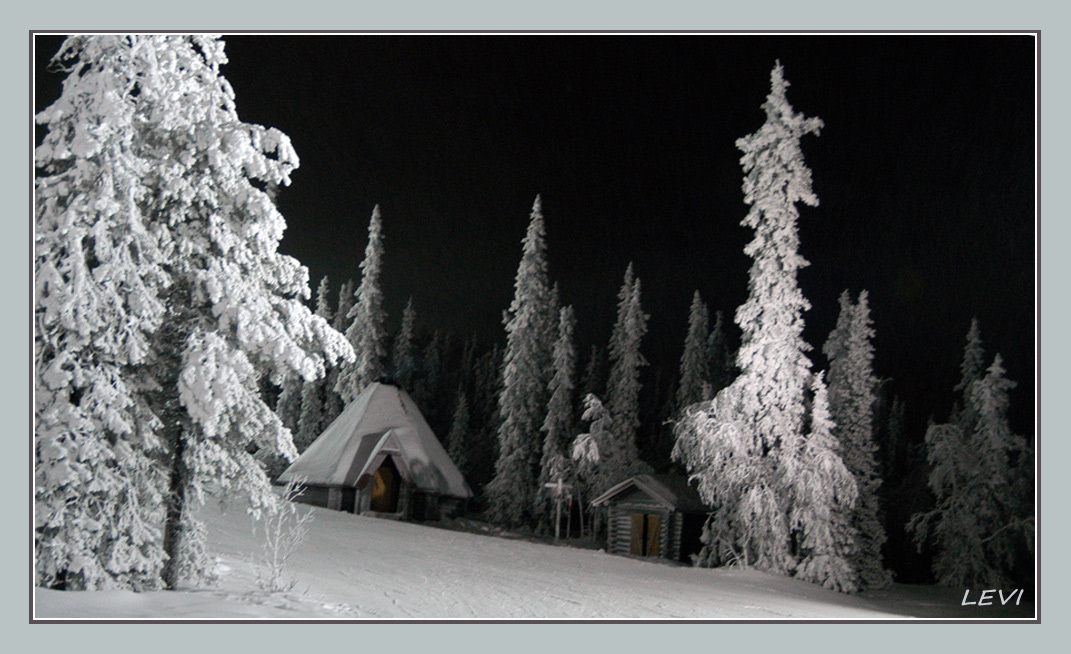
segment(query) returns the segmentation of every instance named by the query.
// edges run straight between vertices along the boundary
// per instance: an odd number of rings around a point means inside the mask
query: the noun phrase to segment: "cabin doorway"
[[[400,475],[391,457],[387,457],[377,470],[372,479],[372,485],[370,507],[371,511],[382,513],[396,513],[398,509]]]
[[[661,516],[657,514],[631,513],[631,520],[632,529],[631,534],[630,554],[637,556],[656,557],[660,555]]]

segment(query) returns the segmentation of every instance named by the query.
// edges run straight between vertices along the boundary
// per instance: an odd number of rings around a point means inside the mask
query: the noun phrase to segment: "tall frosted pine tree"
[[[630,475],[649,471],[639,457],[636,436],[640,425],[639,408],[640,368],[648,364],[640,352],[641,340],[646,333],[648,316],[641,308],[641,286],[630,262],[626,271],[623,284],[618,295],[619,302],[617,319],[608,347],[610,366],[606,394],[606,408],[612,420],[612,438],[607,447],[599,452],[601,457],[594,493],[601,493]]]
[[[296,432],[300,415],[302,390],[304,381],[299,373],[291,373],[284,381],[275,405],[275,411],[284,426],[292,432]]]
[[[503,351],[501,346],[496,343],[476,360],[473,376],[472,394],[469,398],[470,423],[472,432],[472,441],[470,445],[469,470],[470,475],[467,479],[472,487],[482,494],[493,477],[498,451],[498,438],[501,422],[498,404],[502,388],[502,369]]]
[[[351,365],[342,367],[335,387],[345,405],[349,404],[370,384],[378,380],[382,376],[385,360],[385,313],[381,288],[384,249],[383,242],[381,213],[378,204],[373,210],[368,229],[368,241],[361,267],[362,274],[361,281],[354,295],[355,302],[349,313],[350,325],[345,333],[356,354],[356,361]]]
[[[925,436],[929,473],[928,484],[935,498],[935,508],[912,516],[908,528],[919,547],[928,542],[934,546],[933,571],[939,583],[946,586],[985,585],[998,587],[1010,583],[1018,554],[1033,550],[1033,498],[1016,491],[1023,465],[1032,461],[1025,439],[1011,431],[1007,418],[1010,391],[1016,384],[1006,379],[1001,356],[997,355],[987,371],[979,363],[984,357],[976,319],[969,330],[961,371],[962,379],[955,389],[963,391],[962,406],[954,410],[948,423],[930,425]]]
[[[445,372],[444,368],[446,356],[445,338],[441,330],[437,329],[433,332],[431,339],[423,349],[420,376],[415,383],[412,397],[421,408],[429,422],[434,428],[440,417],[440,397],[443,391],[445,382]]]
[[[734,364],[733,355],[729,348],[729,341],[724,322],[723,314],[720,310],[715,312],[707,343],[707,364],[704,377],[705,383],[703,400],[709,400],[732,381]]]
[[[319,379],[308,383],[298,374],[289,374],[284,382],[276,403],[275,410],[281,421],[291,432],[294,436],[296,446],[298,442],[298,434],[301,429],[301,419],[305,404],[306,386],[310,383],[318,387],[323,385],[323,380]],[[331,322],[329,310],[326,314],[320,310],[328,292],[326,275],[321,280],[317,288],[317,314]],[[284,460],[276,457],[274,466]],[[299,446],[299,453],[303,449]]]
[[[605,369],[606,365],[605,352],[598,344],[593,344],[580,383],[580,396],[594,395],[599,398],[605,394]]]
[[[709,337],[709,319],[708,310],[697,289],[694,294],[689,313],[688,330],[680,365],[680,379],[676,397],[676,412],[677,416],[687,407],[709,398],[704,398],[704,383],[710,383],[706,380],[708,367],[707,354],[707,341]]]
[[[857,534],[851,522],[858,495],[856,479],[840,456],[841,446],[833,431],[835,427],[830,411],[827,390],[822,373],[813,376],[811,387],[810,429],[792,466],[791,483],[793,490],[791,517],[792,528],[800,535],[797,554],[800,559],[795,576],[840,592],[851,593],[860,589],[860,575],[856,564]]]
[[[339,292],[338,303],[338,307],[332,324],[335,329],[341,333],[346,333],[352,321],[350,315],[351,310],[353,306],[356,289],[356,283],[352,278],[342,283]]]
[[[1034,533],[1032,492],[1025,497],[1020,486],[1024,476],[1032,480],[1032,454],[1025,439],[1011,430],[1007,415],[1010,404],[1009,392],[1018,384],[1006,378],[1001,355],[997,354],[983,377],[970,385],[969,400],[978,418],[970,440],[970,448],[978,460],[978,497],[975,513],[985,532],[983,543],[988,561],[1001,570],[1001,574],[992,576],[1003,584],[1014,583],[1015,567],[1018,557],[1032,558]]]
[[[590,503],[585,508],[585,504],[600,494],[593,488],[599,476],[598,470],[601,458],[601,451],[609,448],[612,437],[612,419],[602,402],[594,394],[588,394],[583,399],[583,411],[581,419],[590,423],[588,431],[577,435],[573,442],[570,452],[576,493],[579,501],[579,508],[581,535],[584,531],[583,520],[585,512],[590,513]]]
[[[273,509],[277,498],[251,450],[295,456],[291,435],[259,394],[265,377],[279,385],[291,371],[311,380],[323,375],[325,363],[353,356],[347,341],[299,301],[309,296],[307,269],[276,251],[286,225],[265,188],[288,183],[299,161],[284,133],[239,121],[233,90],[219,70],[226,61],[222,39],[205,35],[90,35],[67,38],[54,61],[68,72],[60,99],[35,117],[48,132],[35,152],[35,584],[50,587],[83,588],[175,586],[208,573],[204,527],[194,515],[210,485],[248,498],[254,510]]]
[[[475,444],[471,436],[471,431],[469,407],[467,398],[463,390],[459,389],[457,396],[455,409],[447,439],[449,457],[467,479],[470,466],[470,448]]]
[[[295,446],[300,454],[304,452],[329,424],[326,420],[324,415],[326,386],[323,379],[318,379],[304,382],[301,395],[301,408],[296,431],[294,437]],[[317,289],[316,314],[328,322],[332,321],[333,315],[329,301],[329,282],[328,277],[324,275]]]
[[[771,90],[763,106],[767,121],[757,132],[736,141],[742,155],[744,201],[752,207],[742,224],[755,230],[755,237],[744,249],[752,259],[748,300],[738,308],[735,318],[743,333],[736,363],[742,373],[711,401],[692,410],[678,423],[674,457],[686,466],[704,500],[715,509],[708,524],[708,546],[718,553],[713,562],[719,564],[734,560],[776,573],[791,573],[796,563],[791,551],[789,516],[792,489],[785,486],[785,467],[800,450],[805,426],[805,399],[811,364],[805,353],[809,348],[802,338],[803,312],[810,307],[797,285],[797,272],[808,263],[799,253],[797,201],[813,206],[818,204],[799,144],[802,136],[820,131],[822,121],[796,113],[785,98],[788,85],[779,62],[771,73]]]
[[[971,479],[976,476],[977,462],[970,448],[969,438],[974,425],[968,417],[972,411],[969,390],[981,376],[984,353],[977,320],[972,318],[961,364],[961,380],[953,389],[962,394],[953,408],[948,423],[929,425],[925,435],[927,458],[930,469],[927,481],[935,500],[935,509],[912,516],[906,528],[920,548],[929,541],[937,549],[931,566],[939,583],[952,586],[988,581],[993,576],[992,567],[988,565],[981,543],[983,536],[973,513],[974,494],[968,491]]]
[[[545,435],[542,448],[541,467],[537,488],[543,501],[540,505],[540,511],[547,520],[551,517],[550,495],[546,490],[544,484],[556,482],[560,478],[564,478],[568,467],[567,445],[575,433],[575,403],[574,398],[576,355],[573,341],[576,324],[575,313],[570,305],[560,310],[558,337],[553,350],[553,366],[554,374],[549,383],[550,398],[546,418],[541,428]]]
[[[342,365],[329,367],[324,383],[323,404],[323,419],[326,424],[330,424],[342,411],[344,407],[342,399],[336,390],[337,383]],[[349,325],[349,312],[353,305],[355,283],[352,279],[344,282],[340,287],[338,299],[338,307],[334,315],[332,325],[336,331],[344,334],[347,330]]]
[[[288,376],[282,387],[276,403],[275,410],[283,424],[296,436],[300,428],[300,421],[304,402],[306,382],[297,373]],[[327,276],[323,276],[317,288],[317,314],[331,323],[331,315],[330,308],[326,306],[327,298],[329,291]],[[313,384],[322,386],[322,380],[316,380]]]
[[[333,323],[333,313],[330,306],[330,287],[329,278],[325,275],[320,281],[317,287],[316,298],[316,314],[329,323]]]
[[[854,305],[848,290],[844,290],[838,298],[839,308],[837,321],[834,328],[828,336],[822,348],[823,353],[830,363],[831,376],[845,378],[844,368],[847,364],[848,337],[852,322]],[[834,388],[833,393],[834,399],[841,392],[839,388]]]
[[[321,433],[323,428],[323,410],[322,385],[316,380],[305,382],[302,389],[301,400],[301,411],[298,422],[298,427],[294,435],[294,443],[298,454],[303,453]]]
[[[416,313],[412,298],[410,297],[404,310],[399,333],[396,338],[392,350],[391,365],[395,379],[400,387],[410,393],[414,391],[414,382],[416,374],[416,361],[414,355],[414,346]]]
[[[530,221],[522,246],[522,255],[515,281],[515,296],[505,316],[507,340],[502,369],[502,389],[499,399],[500,425],[498,435],[499,449],[494,478],[488,486],[491,518],[498,523],[513,527],[532,520],[541,450],[541,428],[545,415],[548,375],[551,360],[550,353],[545,350],[546,335],[552,327],[548,320],[551,290],[548,280],[545,229],[540,198],[536,197]]]
[[[961,380],[952,390],[968,395],[969,387],[976,381],[982,378],[985,373],[985,356],[980,333],[980,327],[977,318],[973,316],[966,338],[967,342],[965,346],[963,359],[961,363]]]
[[[951,420],[960,424],[967,432],[972,428],[978,417],[970,400],[970,387],[985,375],[985,355],[980,332],[980,328],[977,318],[973,317],[966,337],[967,341],[960,368],[961,372],[960,382],[953,388],[954,392],[961,393],[960,402],[953,410]]]
[[[880,517],[878,490],[882,482],[876,461],[877,447],[874,437],[874,410],[878,380],[873,370],[874,349],[872,342],[875,333],[870,315],[867,292],[863,290],[854,304],[845,290],[840,299],[841,310],[836,327],[822,349],[829,359],[829,399],[837,436],[841,444],[841,456],[858,484],[858,499],[852,512],[852,525],[856,532],[857,546],[853,555],[853,563],[860,575],[860,588],[864,590],[885,587],[891,583],[891,574],[883,568],[881,548],[886,539],[885,529]]]

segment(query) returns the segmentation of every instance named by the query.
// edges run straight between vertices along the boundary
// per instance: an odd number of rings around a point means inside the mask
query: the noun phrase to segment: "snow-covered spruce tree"
[[[908,526],[920,546],[929,539],[937,547],[932,567],[939,583],[948,586],[992,585],[999,586],[1011,583],[1009,577],[1021,544],[1033,542],[1032,507],[1021,505],[1015,489],[1019,457],[1028,456],[1025,440],[1012,432],[1007,421],[1008,393],[1016,384],[1006,378],[1001,358],[998,354],[986,374],[967,385],[964,409],[947,424],[931,426],[926,435],[927,452],[931,470],[928,482],[937,502],[934,510],[913,516]],[[974,355],[977,339],[969,339],[966,359]],[[974,423],[968,426],[963,415],[974,416]]]
[[[469,447],[470,475],[467,480],[474,491],[480,496],[493,476],[498,450],[498,437],[501,421],[498,409],[498,403],[502,387],[502,348],[495,343],[492,348],[479,357],[475,364],[472,395],[469,403],[471,431],[472,435]]]
[[[829,402],[836,427],[834,431],[841,445],[840,454],[858,484],[858,499],[852,512],[852,524],[858,541],[851,561],[859,573],[860,588],[864,590],[889,586],[892,576],[882,565],[881,548],[886,539],[885,529],[880,516],[878,491],[881,484],[876,458],[874,410],[878,380],[873,371],[874,351],[872,341],[874,335],[868,302],[868,294],[864,289],[854,304],[846,291],[840,297],[841,310],[836,326],[822,350],[829,359]]]
[[[302,392],[304,381],[300,374],[294,373],[287,375],[275,404],[275,411],[283,425],[293,433],[297,431],[301,410]]]
[[[541,210],[541,201],[537,196],[532,210],[530,222],[523,243],[522,257],[516,277],[514,298],[505,316],[507,341],[502,370],[502,390],[499,401],[501,424],[498,435],[499,449],[494,478],[487,488],[491,505],[491,516],[496,523],[515,526],[531,520],[535,496],[541,445],[540,428],[544,421],[551,357],[544,347],[546,334],[551,327],[547,323],[551,289],[548,280],[544,221]]]
[[[446,348],[446,339],[440,330],[436,329],[433,333],[430,341],[424,349],[419,378],[416,380],[413,398],[420,407],[429,423],[435,429],[448,413],[449,409],[444,410],[441,400],[445,384]]]
[[[840,444],[833,432],[835,427],[829,408],[827,389],[823,380],[823,373],[818,373],[812,380],[811,428],[800,451],[796,453],[791,478],[793,493],[791,515],[792,528],[799,534],[797,555],[800,559],[795,576],[840,592],[851,593],[859,589],[859,572],[855,563],[858,536],[852,525],[853,508],[857,499],[857,482],[839,454]]]
[[[844,290],[838,298],[839,309],[837,321],[834,328],[828,336],[822,348],[823,353],[830,363],[830,374],[834,377],[839,376],[843,378],[845,374],[844,370],[847,364],[848,335],[852,321],[854,305],[849,290]],[[834,388],[831,394],[833,399],[841,390]]]
[[[904,401],[894,395],[888,411],[886,428],[887,464],[887,477],[893,479],[902,478],[904,470],[908,463],[909,445],[903,428],[905,416],[906,406]]]
[[[484,425],[493,421],[492,414],[497,413],[499,396],[501,395],[502,375],[501,367],[503,354],[500,345],[496,343],[479,357],[474,364],[473,385],[473,393],[470,404],[471,414],[478,425]],[[497,428],[493,431],[497,434]]]
[[[960,365],[961,375],[960,380],[953,390],[958,395],[950,412],[949,422],[958,424],[964,432],[964,439],[974,429],[978,416],[974,412],[970,399],[970,388],[974,383],[982,378],[985,373],[985,354],[980,333],[980,328],[977,318],[973,318],[967,334],[963,357]]]
[[[451,362],[453,346],[453,338],[451,333],[437,329],[431,342],[425,352],[425,363],[427,367],[426,386],[424,392],[428,398],[422,407],[426,418],[435,433],[448,433],[455,406],[455,394],[460,387],[456,382],[456,367]]]
[[[253,447],[293,457],[292,436],[260,396],[259,381],[267,375],[277,385],[294,370],[309,380],[324,374],[324,362],[353,356],[344,338],[300,303],[309,295],[307,270],[276,250],[286,224],[262,186],[286,184],[298,161],[285,134],[239,121],[231,88],[218,70],[226,61],[222,40],[215,37],[94,35],[68,38],[56,59],[69,71],[60,99],[35,117],[49,131],[35,153],[36,407],[35,446],[36,583],[73,588],[174,586],[206,573],[203,526],[191,515],[209,482],[247,497],[254,511],[276,504],[266,476],[249,452]]]
[[[605,384],[606,364],[605,351],[596,343],[592,348],[581,380],[580,389],[581,398],[591,394],[601,398],[605,393]]]
[[[553,336],[550,340],[550,346],[551,358],[553,358],[553,351],[561,336],[561,326],[560,322],[563,309],[568,307],[575,323],[575,312],[570,305],[565,305],[562,303],[560,286],[558,282],[554,282],[551,290],[549,308],[553,309],[551,326],[549,333]],[[574,349],[574,365],[575,363],[575,347]]]
[[[976,458],[969,448],[969,438],[975,422],[967,417],[971,411],[968,390],[981,376],[983,352],[977,320],[972,319],[961,365],[961,380],[954,389],[963,395],[954,406],[948,423],[938,424],[931,421],[924,436],[929,467],[928,485],[935,498],[935,508],[930,511],[913,515],[906,527],[920,549],[929,541],[937,550],[932,563],[933,572],[941,584],[952,586],[968,583],[991,576],[981,545],[983,537],[980,526],[972,513],[972,494],[966,490],[977,466]]]
[[[330,283],[326,274],[321,280],[317,288],[316,299],[316,314],[332,325],[335,317],[330,304]],[[328,375],[313,382],[316,386],[319,399],[318,418],[317,416],[318,431],[322,431],[334,418],[328,419],[325,412],[327,405],[329,387],[327,386]],[[303,390],[303,404],[304,402],[304,388]]]
[[[317,288],[316,299],[316,314],[329,323],[333,323],[333,313],[331,309],[329,296],[330,290],[328,277],[325,275],[320,281]]]
[[[1004,579],[1000,566],[990,559],[985,548],[987,523],[993,518],[980,506],[988,494],[986,486],[991,483],[1001,484],[1000,475],[982,471],[987,454],[978,450],[975,435],[980,426],[981,416],[973,389],[983,379],[984,353],[977,319],[972,319],[961,364],[961,379],[954,389],[963,394],[953,407],[948,424],[930,424],[926,436],[927,456],[930,466],[929,485],[937,503],[933,510],[913,516],[907,527],[920,548],[929,540],[938,549],[933,562],[933,570],[940,583],[952,586],[974,583],[998,583]],[[1005,396],[1010,382],[1002,381],[996,387],[1004,387]],[[1001,364],[999,377],[1004,376]]]
[[[969,329],[963,359],[961,363],[961,380],[953,389],[956,393],[961,393],[960,404],[952,410],[952,421],[961,423],[965,430],[970,431],[978,418],[973,409],[969,395],[972,384],[982,378],[985,373],[985,356],[981,338],[978,320],[974,316]]]
[[[680,365],[680,380],[676,395],[675,414],[680,415],[686,407],[704,400],[704,386],[708,366],[707,355],[707,341],[709,337],[708,310],[697,289],[694,294],[689,314],[688,329]]]
[[[342,283],[339,291],[338,306],[332,324],[335,329],[341,333],[346,333],[352,321],[350,314],[353,307],[357,284],[352,278]]]
[[[609,344],[610,371],[608,376],[606,409],[611,417],[613,438],[603,448],[600,444],[601,461],[594,489],[595,494],[601,493],[630,475],[649,471],[647,466],[639,459],[636,436],[640,423],[639,412],[640,368],[648,363],[640,352],[641,341],[646,332],[648,315],[642,311],[640,300],[640,280],[634,276],[631,262],[625,273],[624,282],[619,292],[618,316]]]
[[[583,535],[583,518],[585,511],[585,503],[597,496],[594,486],[599,474],[598,470],[601,462],[601,452],[608,448],[612,439],[612,418],[601,401],[595,395],[589,394],[584,397],[582,420],[589,422],[589,431],[577,435],[570,450],[571,467],[574,473],[574,487],[578,499],[581,523],[580,528]]]
[[[651,390],[647,391],[645,400],[642,404],[641,421],[646,426],[646,430],[641,430],[640,457],[654,469],[664,469],[672,464],[671,452],[674,443],[673,430],[673,421],[682,414],[676,410],[678,381],[675,374],[663,374],[663,369],[660,365],[655,371]],[[702,383],[699,388],[705,388]]]
[[[735,315],[743,335],[736,362],[741,374],[711,401],[692,410],[678,423],[674,457],[686,466],[704,500],[715,509],[710,522],[712,531],[709,546],[718,552],[717,564],[735,560],[773,572],[788,573],[796,566],[790,550],[789,516],[791,495],[785,483],[782,455],[800,451],[805,419],[805,393],[811,364],[805,353],[809,348],[802,338],[803,312],[810,307],[797,285],[797,271],[808,263],[799,253],[796,202],[818,205],[799,144],[802,136],[820,131],[822,121],[795,113],[784,95],[788,85],[779,62],[771,73],[771,90],[763,107],[767,120],[759,131],[737,141],[744,173],[744,200],[752,207],[742,224],[755,230],[755,237],[744,250],[754,261],[750,271],[749,297]]]
[[[164,477],[155,460],[167,452],[157,436],[161,424],[141,389],[153,380],[145,368],[151,363],[153,335],[167,317],[167,307],[159,300],[159,288],[168,283],[160,236],[150,231],[139,205],[143,189],[139,159],[123,145],[133,139],[136,108],[130,102],[108,102],[108,92],[121,98],[137,78],[129,48],[68,40],[52,63],[70,71],[59,102],[37,116],[37,122],[51,130],[35,153],[35,305],[34,328],[35,380],[35,585],[66,589],[151,588],[160,585],[160,570],[166,558],[161,542]]]
[[[414,345],[416,313],[412,297],[410,297],[404,310],[399,333],[396,338],[392,350],[391,365],[395,379],[400,387],[409,392],[413,392],[413,386],[416,369],[416,363],[413,349]]]
[[[966,342],[963,359],[961,363],[961,380],[953,390],[964,394],[966,400],[971,385],[976,381],[982,378],[985,373],[985,356],[980,333],[979,321],[973,316],[966,338]]]
[[[341,396],[337,393],[336,388],[341,366],[330,366],[323,383],[323,420],[325,425],[329,425],[336,418],[340,415],[344,407]],[[348,314],[353,305],[354,290],[356,286],[354,280],[348,280],[341,285],[339,293],[338,306],[331,324],[339,333],[345,333],[349,325]]]
[[[584,411],[581,419],[590,423],[588,432],[580,434],[576,437],[570,457],[590,473],[601,460],[600,451],[608,446],[613,437],[612,432],[612,418],[601,401],[595,395],[587,395],[583,400]]]
[[[322,432],[324,425],[322,387],[318,380],[304,382],[302,393],[301,411],[298,423],[298,428],[294,435],[294,444],[298,454],[303,453]]]
[[[716,311],[714,321],[707,340],[706,355],[707,362],[704,372],[704,395],[703,400],[709,400],[732,381],[734,369],[733,354],[730,350],[730,346],[722,311]]]
[[[284,385],[275,410],[286,427],[291,430],[297,452],[302,453],[321,432],[326,423],[324,414],[325,406],[325,378],[305,381],[297,374],[290,376]],[[329,302],[329,277],[323,276],[317,286],[316,301],[316,315],[331,323],[333,315]],[[276,455],[267,459],[267,472],[272,479],[276,477],[289,465],[286,458]]]
[[[382,376],[385,357],[385,321],[386,317],[380,285],[383,262],[383,250],[382,221],[379,206],[375,205],[368,229],[368,240],[364,259],[361,264],[362,279],[354,295],[354,304],[347,317],[352,321],[345,334],[356,354],[356,360],[352,365],[341,368],[335,390],[339,393],[344,405],[348,405],[370,384],[376,381]]]
[[[476,355],[479,345],[477,333],[473,332],[469,337],[464,340],[459,362],[457,366],[457,386],[467,392],[471,392],[474,378],[474,371],[476,359]]]
[[[458,391],[455,410],[447,439],[448,443],[448,453],[451,459],[466,478],[468,477],[469,461],[469,449],[471,445],[470,430],[470,417],[467,397],[462,389]]]
[[[553,509],[552,498],[543,484],[552,483],[564,476],[568,467],[566,449],[569,440],[575,432],[574,379],[576,354],[573,342],[576,323],[575,315],[571,305],[560,309],[558,329],[558,339],[553,348],[553,362],[554,374],[549,383],[550,398],[546,417],[541,428],[544,433],[540,473],[537,487],[538,497],[542,500],[537,507],[537,513],[550,521]]]
[[[301,408],[294,439],[298,453],[303,453],[328,425],[324,415],[325,401],[324,395],[326,390],[324,380],[318,379],[304,382],[301,393]],[[329,301],[329,284],[328,277],[324,276],[319,283],[317,290],[316,315],[331,323],[333,316]]]
[[[981,479],[985,482],[980,493],[981,515],[987,518],[985,546],[987,556],[1009,574],[1014,566],[1017,544],[1023,541],[1024,530],[1028,531],[1026,540],[1032,540],[1032,502],[1024,506],[1016,487],[1021,473],[1020,460],[1032,456],[1023,437],[1012,432],[1007,416],[1009,405],[1009,392],[1018,384],[1006,378],[1001,355],[997,354],[984,377],[973,384],[970,389],[971,403],[978,415],[978,421],[971,439],[971,448],[980,458]]]

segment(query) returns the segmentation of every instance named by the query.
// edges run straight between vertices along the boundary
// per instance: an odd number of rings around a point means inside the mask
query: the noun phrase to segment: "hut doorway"
[[[632,528],[631,533],[630,554],[638,556],[658,557],[660,553],[659,549],[661,530],[661,516],[657,514],[637,513],[631,513]]]
[[[396,513],[398,509],[399,485],[400,476],[391,456],[387,457],[377,470],[373,477],[370,506],[371,511],[382,513]]]

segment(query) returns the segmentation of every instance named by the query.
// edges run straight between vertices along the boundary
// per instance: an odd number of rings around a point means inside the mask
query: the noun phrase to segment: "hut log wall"
[[[611,553],[629,555],[631,550],[632,514],[637,513],[651,514],[660,516],[659,551],[659,558],[665,558],[676,561],[680,550],[681,518],[679,513],[669,510],[663,505],[652,500],[644,493],[635,492],[609,503],[608,514],[608,549]]]

